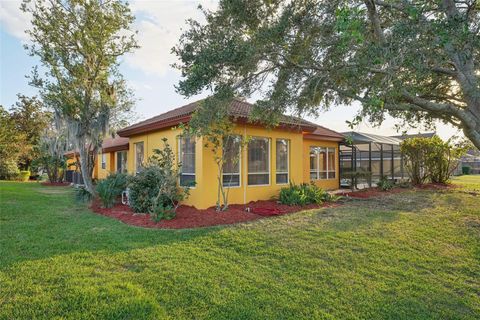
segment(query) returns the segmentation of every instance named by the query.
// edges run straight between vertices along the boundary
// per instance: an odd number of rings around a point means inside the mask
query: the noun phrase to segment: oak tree
[[[320,1],[315,0],[295,1],[265,0],[221,0],[216,11],[205,11],[206,24],[192,20],[174,50],[180,61],[176,65],[185,77],[176,87],[181,94],[189,96],[208,90],[216,92],[227,90],[237,95],[248,96],[260,91],[261,98],[257,102],[257,117],[274,122],[282,112],[293,112],[299,114],[314,113],[335,105],[359,102],[364,106],[353,122],[366,118],[378,125],[388,113],[409,125],[430,124],[440,120],[458,127],[479,148],[480,142],[480,4],[474,0],[409,1],[403,0],[342,0]]]

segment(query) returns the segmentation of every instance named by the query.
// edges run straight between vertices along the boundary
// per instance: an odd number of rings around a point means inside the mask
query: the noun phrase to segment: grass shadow
[[[0,222],[0,268],[4,268],[16,263],[27,260],[42,259],[49,257],[77,252],[107,251],[116,252],[147,247],[154,245],[168,245],[175,242],[187,241],[204,236],[217,229],[213,227],[197,229],[179,230],[150,229],[126,225],[120,221],[91,212],[86,205],[75,202],[72,190],[64,187],[47,187],[32,183],[21,185],[14,183],[0,182],[1,201]],[[23,192],[17,192],[20,187]]]
[[[388,223],[392,223],[396,221],[401,213],[407,213],[412,212],[416,213],[436,207],[436,200],[433,194],[427,191],[412,190],[405,192],[367,199],[351,199],[343,206],[333,209],[328,209],[323,212],[319,212],[317,218],[328,217],[332,217],[328,223],[329,227],[335,230],[342,231],[352,231],[369,227],[376,224]]]

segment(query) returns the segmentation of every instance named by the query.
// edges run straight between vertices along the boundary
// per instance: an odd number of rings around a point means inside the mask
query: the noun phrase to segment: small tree
[[[210,149],[217,168],[217,194],[216,211],[224,211],[228,209],[228,200],[230,188],[225,187],[223,179],[224,168],[227,163],[233,167],[237,165],[240,160],[241,154],[240,150],[247,141],[233,132],[234,125],[228,112],[228,107],[232,98],[229,94],[222,94],[202,101],[200,107],[197,109],[189,123],[188,127],[184,127],[184,134],[197,136],[204,138],[204,146]],[[228,154],[228,147],[235,147],[238,146],[239,153]]]
[[[454,145],[451,140],[444,142],[440,138],[435,136],[436,137],[431,138],[430,145],[431,154],[428,159],[427,166],[430,172],[430,180],[434,183],[446,183],[459,164],[460,158],[466,153],[467,149],[465,144],[461,143]]]
[[[28,97],[24,95],[18,94],[18,100],[14,106],[10,109],[11,117],[17,133],[22,133],[25,137],[25,143],[23,147],[23,152],[19,155],[18,165],[21,170],[30,170],[32,162],[38,155],[35,146],[40,142],[40,137],[51,121],[51,113],[47,112],[42,102],[36,97]]]
[[[15,178],[19,172],[17,164],[20,156],[26,152],[27,139],[25,133],[17,131],[13,120],[8,112],[0,104],[0,179],[11,179]]]
[[[134,17],[131,13],[127,3],[119,0],[103,1],[75,0],[38,0],[33,3],[28,0],[24,0],[21,10],[32,14],[32,29],[27,31],[33,44],[26,46],[32,56],[37,56],[47,71],[44,77],[40,77],[36,68],[33,73],[32,84],[39,88],[43,101],[52,106],[65,121],[71,137],[80,156],[80,166],[86,189],[90,194],[95,194],[92,178],[96,156],[112,119],[118,119],[116,115],[130,109],[132,104],[131,93],[127,88],[124,80],[119,71],[119,57],[137,47],[134,35],[130,30]]]
[[[465,153],[467,149],[464,144],[453,145],[451,139],[445,142],[436,136],[431,138],[412,138],[404,140],[401,145],[401,151],[405,160],[405,166],[413,184],[422,184],[428,181],[435,183],[446,183],[457,166],[460,158]]]
[[[190,187],[179,187],[178,183],[180,179],[181,172],[180,174],[181,163],[176,163],[175,159],[175,155],[166,138],[163,138],[164,148],[162,149],[153,149],[153,155],[149,160],[151,165],[156,166],[160,171],[161,178],[159,182],[157,195],[152,200],[152,206],[150,210],[150,213],[155,221],[158,221],[162,219],[171,219],[175,217],[176,211],[181,202],[189,196]]]
[[[67,133],[64,124],[57,117],[40,137],[40,140],[38,144],[35,148],[38,157],[34,161],[34,163],[38,168],[46,171],[49,181],[53,183],[63,182],[64,175],[66,167],[66,160],[64,155],[67,150]]]
[[[413,138],[409,139],[405,139],[401,144],[401,151],[404,158],[405,168],[413,184],[422,184],[426,182],[428,178],[429,173],[426,166],[427,162],[427,158],[429,153],[429,144],[428,139],[424,138]]]

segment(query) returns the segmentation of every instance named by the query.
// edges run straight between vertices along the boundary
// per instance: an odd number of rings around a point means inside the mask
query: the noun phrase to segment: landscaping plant
[[[177,209],[181,201],[185,199],[189,196],[189,187],[180,187],[178,183],[180,176],[181,163],[176,163],[174,152],[168,143],[166,138],[162,139],[165,148],[153,150],[154,155],[150,157],[140,172],[130,178],[128,184],[130,205],[135,212],[149,213],[154,221],[158,221],[162,219],[172,219],[175,215]]]
[[[215,97],[211,97],[204,100],[194,114],[188,126],[183,126],[184,133],[187,135],[202,137],[206,148],[209,148],[212,153],[217,169],[217,194],[216,211],[227,211],[229,204],[229,194],[230,188],[226,187],[223,180],[224,170],[227,164],[233,167],[239,163],[241,155],[240,151],[248,142],[248,138],[237,135],[233,132],[234,125],[231,120],[231,116],[228,111],[228,107],[233,97],[228,93],[218,93]],[[230,152],[226,146],[237,148],[239,152]]]
[[[280,191],[279,200],[282,204],[291,205],[289,206],[298,205],[302,206],[310,204],[320,204],[326,201],[333,201],[336,199],[329,194],[329,193],[315,185],[314,183],[309,184],[303,183],[298,185],[291,182],[288,187],[283,187]]]
[[[386,176],[382,176],[378,182],[377,181],[377,186],[380,190],[385,191],[387,191],[392,189],[394,185],[392,181]]]
[[[93,197],[91,193],[86,190],[86,188],[82,186],[78,186],[74,188],[75,198],[76,201],[80,203],[90,202],[91,201]]]
[[[471,167],[467,166],[462,166],[462,174],[467,175],[469,175],[471,171]]]
[[[100,180],[95,188],[104,208],[110,208],[114,205],[117,198],[121,196],[122,192],[126,189],[127,183],[127,175],[123,173],[111,173],[106,179]]]
[[[413,184],[422,184],[426,182],[441,183],[446,183],[449,179],[455,169],[458,165],[460,157],[466,152],[466,147],[462,144],[455,145],[449,140],[446,142],[435,136],[431,138],[415,138],[405,139],[401,144],[401,151],[404,157],[405,168]]]

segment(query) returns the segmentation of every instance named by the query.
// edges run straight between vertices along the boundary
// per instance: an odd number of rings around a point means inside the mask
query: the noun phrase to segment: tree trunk
[[[77,147],[79,151],[80,159],[80,169],[86,190],[93,196],[95,193],[92,177],[92,171],[89,164],[90,151],[88,145],[86,145],[84,137],[77,139]]]
[[[477,128],[463,128],[463,131],[466,137],[480,150],[480,121],[477,126]]]

